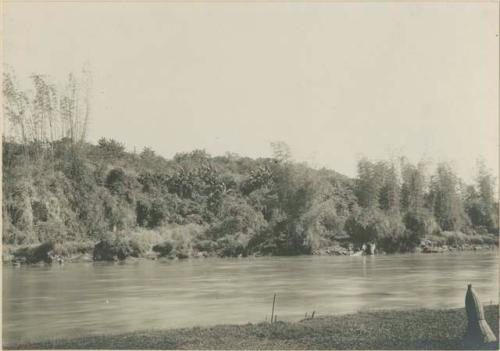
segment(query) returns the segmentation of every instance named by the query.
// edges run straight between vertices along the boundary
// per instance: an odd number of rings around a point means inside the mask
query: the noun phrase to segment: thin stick
[[[314,318],[315,312],[314,310],[311,317],[312,320]]]
[[[273,322],[274,312],[275,306],[276,294],[275,292],[273,299],[272,311],[271,318],[271,323]]]

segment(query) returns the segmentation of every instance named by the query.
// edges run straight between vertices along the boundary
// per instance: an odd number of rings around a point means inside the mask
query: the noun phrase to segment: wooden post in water
[[[485,319],[483,306],[477,294],[469,283],[465,299],[465,306],[468,322],[467,330],[465,336],[465,342],[467,346],[490,344],[496,342],[496,337],[487,323]]]
[[[273,323],[274,312],[275,306],[276,294],[275,292],[273,299],[272,311],[271,318],[271,323]]]

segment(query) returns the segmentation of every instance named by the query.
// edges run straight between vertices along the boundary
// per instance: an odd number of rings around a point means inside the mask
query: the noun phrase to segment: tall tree
[[[461,197],[458,191],[459,182],[458,178],[449,164],[445,163],[441,163],[437,165],[436,174],[432,177],[429,198],[437,221],[442,230],[461,230],[466,224],[466,218]]]
[[[274,142],[271,142],[271,146],[273,153],[273,158],[277,160],[279,162],[286,163],[291,161],[292,157],[291,149],[290,149],[289,145],[282,141],[278,141]]]
[[[29,99],[26,93],[20,89],[13,70],[6,67],[3,73],[3,95],[4,125],[4,134],[8,139],[12,139],[26,144],[29,140],[29,133],[27,123],[27,116],[29,113]]]
[[[376,165],[367,159],[365,158],[358,161],[358,176],[356,180],[356,197],[357,195],[359,206],[367,208],[374,208],[378,207],[379,197],[379,193],[382,186],[382,180],[380,176],[380,171],[378,173]],[[380,170],[380,166],[379,165],[378,170]]]
[[[396,167],[394,163],[386,164],[384,162],[384,176],[382,188],[381,187],[379,201],[381,209],[382,209],[393,215],[399,215],[400,211],[400,207],[401,187],[399,178],[398,173]]]
[[[6,138],[25,144],[30,143],[45,143],[67,138],[74,143],[82,143],[86,136],[90,114],[90,98],[91,72],[86,66],[79,77],[70,73],[66,87],[58,90],[48,77],[37,74],[30,76],[34,89],[23,89],[18,84],[13,71],[7,67],[3,74],[3,88],[5,120],[4,124]]]
[[[490,232],[494,232],[498,231],[498,219],[497,204],[495,198],[495,179],[485,165],[481,159],[478,163],[478,172],[475,186],[468,186],[465,196],[465,208],[473,225],[478,227],[482,227]]]
[[[402,185],[401,194],[401,206],[404,211],[419,211],[424,207],[425,185],[425,165],[423,162],[419,162],[416,166],[411,164],[404,159],[402,159],[401,164]]]

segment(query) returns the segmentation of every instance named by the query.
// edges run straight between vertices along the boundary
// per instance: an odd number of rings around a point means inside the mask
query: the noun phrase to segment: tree
[[[112,194],[116,194],[121,195],[125,192],[126,184],[125,186],[126,175],[123,169],[121,168],[114,168],[107,175],[105,184]]]
[[[401,188],[400,184],[399,179],[395,165],[392,163],[388,165],[383,164],[385,176],[383,180],[383,184],[380,190],[380,196],[379,201],[381,209],[382,209],[394,216],[399,216],[400,210],[400,200]]]
[[[144,160],[151,161],[152,161],[156,158],[156,154],[153,149],[152,149],[149,147],[144,147],[143,151],[140,154],[140,158]]]
[[[380,179],[377,176],[375,166],[372,162],[365,158],[358,161],[358,176],[356,180],[356,190],[355,192],[358,199],[359,205],[364,208],[377,208],[379,199],[379,192],[382,186]]]
[[[400,191],[399,179],[395,165],[393,163],[382,161],[372,162],[363,157],[358,163],[358,176],[356,180],[356,193],[359,205],[364,208],[370,208],[374,209],[379,208],[394,214],[399,213]]]
[[[498,218],[497,205],[495,199],[495,180],[490,171],[486,167],[483,161],[478,161],[478,174],[476,178],[476,186],[469,186],[466,188],[465,201],[465,209],[471,221],[473,226],[495,233],[498,232]]]
[[[351,237],[352,241],[358,244],[371,243],[377,242],[378,239],[386,235],[390,232],[390,224],[388,218],[379,210],[372,208],[363,209],[359,214],[354,214],[350,216],[345,225],[347,234]]]
[[[274,142],[271,142],[271,147],[273,152],[273,156],[277,161],[282,163],[286,163],[291,161],[292,155],[291,150],[288,144],[287,144],[283,141],[278,141]]]
[[[436,169],[436,174],[432,177],[429,198],[436,219],[442,230],[451,231],[463,230],[467,223],[461,197],[458,191],[459,180],[450,165],[446,163],[439,163]]]
[[[415,243],[419,243],[421,239],[437,230],[437,225],[434,218],[426,209],[418,211],[413,210],[408,212],[404,215],[403,221],[405,226],[409,233],[409,235]]]
[[[85,66],[80,75],[69,74],[68,80],[63,88],[57,89],[55,84],[47,77],[36,73],[30,77],[34,89],[24,89],[19,86],[12,69],[8,68],[3,72],[3,87],[5,122],[5,132],[8,138],[25,144],[32,143],[45,143],[67,138],[74,144],[80,144],[85,141],[90,115],[90,107],[91,71]]]
[[[100,138],[98,141],[98,145],[99,149],[106,158],[115,160],[116,159],[123,157],[125,152],[125,146],[121,143],[113,139]]]
[[[4,111],[4,134],[10,139],[26,144],[30,139],[28,127],[29,101],[27,93],[21,90],[18,85],[14,72],[7,67],[3,73],[3,93],[4,101],[3,105]]]
[[[60,99],[60,105],[61,121],[63,125],[63,135],[71,140],[74,144],[80,144],[85,140],[88,127],[90,112],[90,105],[91,73],[88,67],[84,67],[79,78],[72,73],[68,74],[68,79],[66,85],[62,91]]]
[[[409,163],[403,158],[401,162],[402,186],[401,191],[401,206],[404,211],[419,211],[424,207],[425,187],[425,165],[422,161],[415,166]]]

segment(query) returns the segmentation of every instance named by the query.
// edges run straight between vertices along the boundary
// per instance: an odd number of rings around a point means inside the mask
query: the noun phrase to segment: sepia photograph
[[[2,0],[2,254],[1,350],[499,350],[499,1],[186,0]]]

